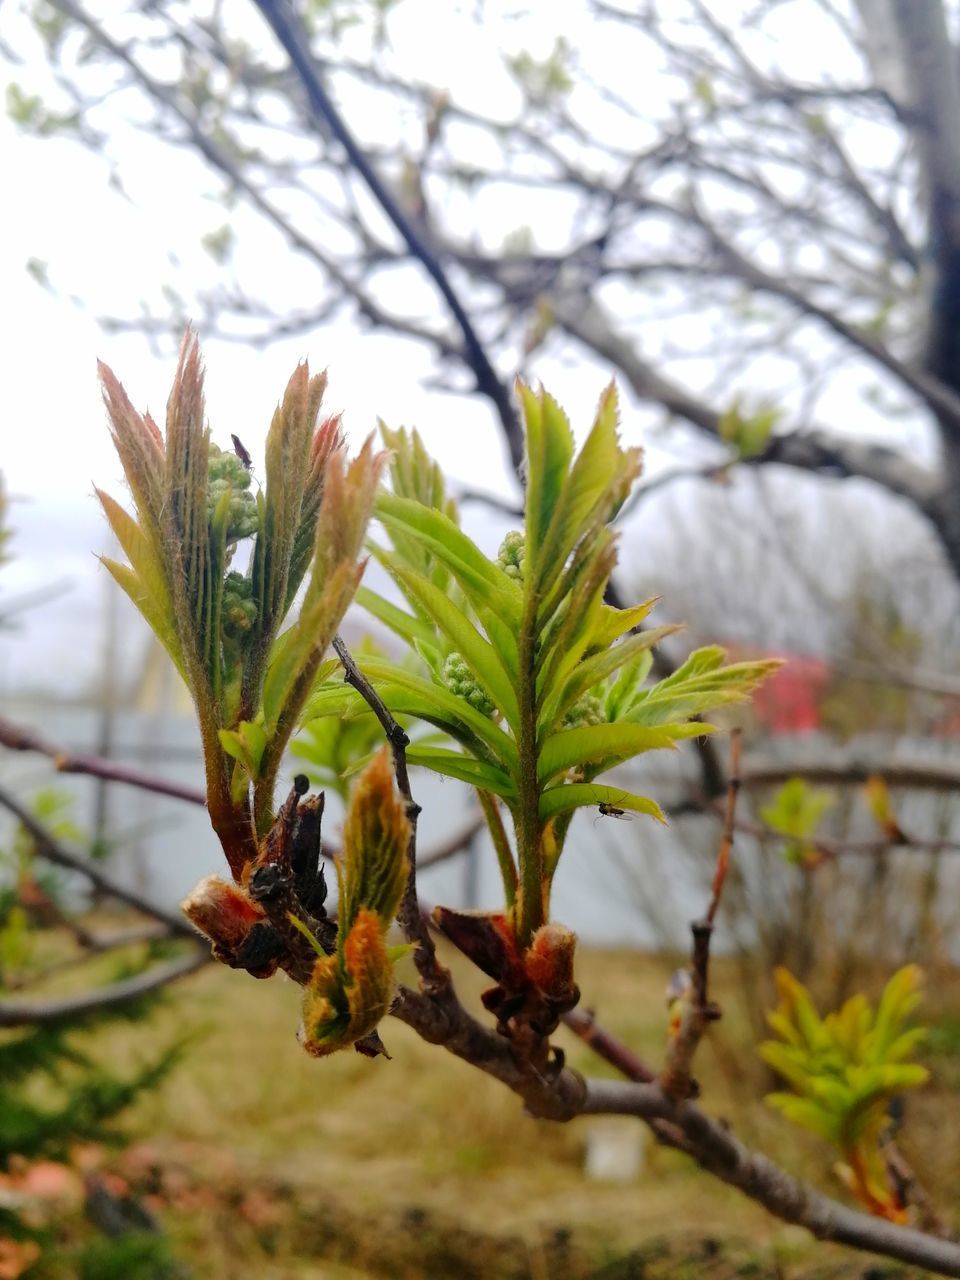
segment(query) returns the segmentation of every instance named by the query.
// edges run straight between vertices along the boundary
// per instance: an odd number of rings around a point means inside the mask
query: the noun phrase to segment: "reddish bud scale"
[[[266,921],[266,915],[260,906],[239,886],[211,875],[203,879],[182,903],[181,908],[192,924],[212,942],[215,957],[228,964],[237,964],[254,927]],[[275,959],[251,971],[257,977],[269,977],[278,967]]]
[[[524,967],[531,981],[550,999],[565,1003],[573,998],[577,989],[574,980],[574,958],[576,935],[560,924],[547,923],[536,932],[524,957]]]

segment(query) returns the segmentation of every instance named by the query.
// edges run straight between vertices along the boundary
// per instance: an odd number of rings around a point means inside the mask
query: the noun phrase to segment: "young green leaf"
[[[645,814],[664,824],[666,819],[659,805],[652,799],[634,794],[615,787],[593,783],[569,783],[549,787],[542,792],[539,807],[540,819],[545,822],[554,817],[584,807],[605,805],[614,811],[622,810]]]
[[[574,448],[573,435],[565,415],[552,397],[542,390],[539,395],[522,382],[518,382],[517,388],[525,425],[526,459],[526,541],[527,571],[530,581],[538,592],[543,569],[542,556],[543,544],[554,511],[560,502]]]
[[[545,784],[561,773],[573,767],[600,763],[609,768],[650,750],[675,748],[677,740],[701,735],[708,727],[701,724],[666,725],[653,728],[628,724],[600,724],[572,728],[546,738],[539,752],[538,777]]]

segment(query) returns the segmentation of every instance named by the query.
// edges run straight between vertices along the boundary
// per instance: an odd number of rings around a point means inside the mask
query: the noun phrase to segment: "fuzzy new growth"
[[[411,665],[352,654],[336,639],[346,685],[320,659],[359,581],[361,548],[383,458],[368,444],[348,467],[334,420],[314,428],[323,383],[301,366],[292,379],[268,435],[266,488],[259,497],[251,571],[242,579],[226,571],[234,541],[250,527],[249,489],[236,466],[211,451],[203,420],[198,357],[188,337],[168,411],[166,441],[150,418],[136,414],[113,375],[104,370],[105,395],[138,517],[100,495],[130,565],[108,565],[154,627],[195,695],[203,734],[209,810],[238,884],[208,878],[186,902],[187,913],[213,940],[220,959],[263,976],[280,966],[304,987],[302,1039],[317,1057],[352,1043],[369,1055],[384,1052],[375,1027],[388,1008],[422,1035],[503,1082],[537,1115],[564,1121],[585,1113],[627,1114],[647,1120],[657,1136],[788,1221],[800,1222],[816,1234],[960,1276],[960,1253],[953,1244],[857,1214],[819,1195],[740,1143],[690,1101],[689,1061],[711,1007],[706,997],[706,946],[727,864],[723,846],[707,919],[695,929],[693,1022],[680,1009],[673,1064],[678,1086],[647,1068],[582,1015],[575,1017],[574,934],[549,918],[551,884],[577,808],[662,815],[653,800],[595,780],[622,761],[709,730],[696,716],[747,696],[776,663],[725,664],[721,649],[698,649],[666,679],[649,684],[651,646],[674,628],[640,629],[655,602],[614,609],[603,598],[616,558],[615,518],[639,469],[639,451],[620,448],[611,388],[578,455],[565,417],[549,396],[519,387],[526,428],[526,520],[492,561],[461,532],[438,470],[415,435],[383,430],[393,454],[393,493],[380,493],[375,509],[391,545],[371,547],[404,596],[403,607],[364,590],[360,601],[410,647]],[[796,989],[780,979],[794,1011],[771,1021],[788,1043],[765,1046],[765,1056],[811,1096],[776,1099],[782,1110],[808,1123],[824,1098],[817,1121],[851,1141],[850,1183],[874,1212],[896,1220],[903,1209],[864,1158],[862,1138],[875,1135],[880,1102],[921,1079],[923,1070],[903,1061],[916,1040],[898,1025],[915,998],[910,974],[892,983],[872,1026],[870,1011],[854,1001],[802,1043],[813,1022]],[[424,765],[473,785],[490,830],[504,884],[504,910],[476,915],[437,908],[435,922],[496,984],[482,997],[500,1035],[467,1014],[436,957],[417,902],[413,853],[417,808],[410,793],[407,764]],[[375,758],[352,795],[340,866],[340,923],[327,919],[319,864],[321,803],[301,777],[276,815],[271,795],[284,744],[301,718],[372,716],[389,739],[399,794],[395,794],[385,753]],[[562,1016],[638,1084],[586,1081],[567,1067],[548,1039]],[[421,991],[395,987],[386,931],[397,910],[406,936],[415,947]],[[824,1035],[841,1043],[852,1065],[840,1088],[818,1059]],[[299,619],[280,636],[279,625],[303,583]],[[431,726],[431,738],[410,742],[403,726],[417,719]]]
[[[352,462],[346,456],[336,418],[317,423],[326,378],[301,365],[294,371],[266,435],[265,485],[254,495],[248,457],[212,445],[205,419],[202,371],[195,336],[185,335],[162,434],[150,416],[137,413],[111,370],[100,367],[111,430],[134,501],[134,516],[101,492],[103,508],[129,563],[104,562],[143,613],[187,682],[197,710],[204,752],[208,811],[237,885],[209,876],[188,899],[184,907],[191,921],[211,939],[218,959],[263,977],[280,967],[307,983],[317,964],[308,937],[336,956],[337,981],[357,1005],[357,983],[388,991],[393,967],[372,939],[370,918],[389,922],[404,884],[403,861],[390,862],[382,786],[382,767],[361,787],[363,839],[349,838],[344,881],[354,895],[338,935],[324,922],[319,823],[321,808],[296,789],[278,814],[273,804],[275,780],[286,745],[298,726],[324,657],[360,581],[364,538],[385,456],[367,441]],[[369,1033],[374,1010],[385,1011],[384,998],[363,997],[363,1019],[351,1004],[346,1044]],[[246,573],[229,568],[237,543],[253,540]],[[287,616],[302,587],[302,604],[292,624]]]
[[[313,1056],[323,1056],[368,1037],[388,1011],[394,988],[393,956],[386,946],[386,935],[399,906],[409,874],[408,849],[411,829],[402,800],[396,795],[386,747],[380,750],[356,784],[344,826],[344,853],[337,865],[339,888],[339,916],[336,953],[319,957],[304,994],[302,1043]]]
[[[616,559],[616,538],[610,527],[640,469],[640,451],[620,446],[613,388],[602,397],[593,428],[578,454],[563,412],[549,396],[519,385],[527,443],[526,529],[508,534],[492,560],[463,534],[436,470],[415,434],[383,430],[391,450],[392,493],[380,494],[375,511],[391,545],[373,544],[373,554],[395,580],[406,609],[363,589],[360,602],[410,646],[419,667],[400,666],[375,655],[358,659],[362,672],[392,712],[421,718],[446,735],[446,740],[408,744],[405,758],[475,786],[493,839],[504,886],[504,912],[478,917],[439,908],[436,923],[498,983],[485,997],[502,1027],[517,1039],[534,1027],[542,1040],[576,996],[572,975],[573,935],[549,919],[551,886],[576,809],[609,804],[663,818],[654,800],[595,782],[602,772],[649,749],[674,747],[680,739],[710,731],[688,720],[703,710],[742,698],[772,667],[764,662],[725,667],[720,649],[699,650],[672,680],[646,686],[651,646],[673,628],[638,631],[655,602],[617,610],[603,599]],[[330,682],[311,699],[312,714],[340,718],[369,712],[364,698]]]
[[[367,442],[353,463],[346,460],[336,418],[316,424],[326,375],[311,376],[305,363],[293,373],[266,437],[266,484],[256,497],[250,492],[251,474],[239,457],[212,444],[205,420],[202,372],[196,338],[189,332],[184,340],[162,435],[149,415],[139,415],[111,370],[100,366],[112,434],[134,501],[135,517],[101,493],[104,509],[129,563],[104,562],[147,619],[186,680],[196,706],[202,734],[210,815],[235,878],[252,862],[273,821],[273,788],[283,749],[297,725],[323,656],[359,583],[363,540],[384,458]],[[238,540],[253,538],[248,571],[228,569]],[[279,636],[298,590],[307,583],[299,618]]]

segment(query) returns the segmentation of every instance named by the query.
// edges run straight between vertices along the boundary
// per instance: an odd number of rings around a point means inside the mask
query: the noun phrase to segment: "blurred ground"
[[[382,1030],[394,1060],[372,1062],[349,1053],[318,1063],[296,1045],[299,990],[283,978],[262,982],[213,966],[176,987],[149,1022],[100,1030],[96,1047],[120,1066],[193,1028],[197,1041],[162,1089],[139,1102],[126,1124],[133,1145],[108,1159],[109,1166],[155,1213],[193,1275],[208,1280],[300,1280],[365,1276],[529,1280],[778,1277],[782,1280],[887,1280],[921,1274],[820,1245],[711,1180],[675,1153],[647,1149],[645,1170],[629,1185],[589,1181],[582,1168],[592,1120],[560,1126],[525,1118],[515,1097],[471,1068],[417,1040],[406,1027],[388,1021]],[[718,965],[716,989],[728,1012],[698,1061],[708,1109],[729,1117],[739,1134],[836,1195],[843,1195],[829,1170],[829,1155],[812,1139],[789,1127],[759,1101],[766,1083],[731,994],[736,975],[729,962]],[[663,990],[673,962],[633,953],[592,951],[581,957],[581,986],[602,1023],[656,1063],[664,1037]],[[959,1068],[952,1022],[935,1039],[934,1084],[910,1101],[903,1146],[948,1215],[957,1215],[960,1157],[955,1089]],[[596,1075],[609,1070],[564,1028],[560,1037],[574,1066]],[[481,985],[453,958],[459,989],[472,995]],[[936,1016],[950,986],[937,982],[926,1007]]]

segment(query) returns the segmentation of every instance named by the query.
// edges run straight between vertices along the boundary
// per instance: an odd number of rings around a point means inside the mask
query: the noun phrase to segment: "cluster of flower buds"
[[[599,725],[607,722],[603,704],[600,698],[589,693],[584,695],[569,708],[564,717],[563,723],[565,728],[572,728]]]
[[[231,570],[225,577],[222,604],[222,627],[225,640],[236,642],[252,629],[257,617],[257,607],[251,580],[244,574]]]
[[[442,672],[442,678],[445,685],[450,692],[463,699],[476,710],[485,715],[492,715],[496,709],[486,692],[478,682],[463,656],[457,652],[451,652],[444,661]]]
[[[207,520],[212,520],[220,502],[228,494],[229,510],[227,522],[227,541],[232,543],[256,533],[259,526],[259,515],[255,496],[250,492],[251,476],[241,460],[235,453],[222,450],[212,442],[209,447],[208,461]]]
[[[498,551],[497,559],[504,572],[510,577],[519,582],[523,580],[525,548],[525,542],[524,535],[517,531],[510,531],[505,536]]]

